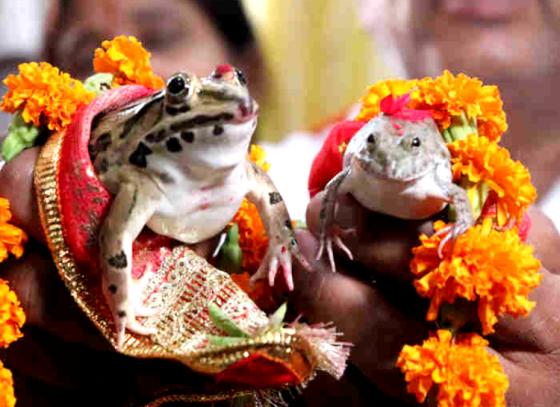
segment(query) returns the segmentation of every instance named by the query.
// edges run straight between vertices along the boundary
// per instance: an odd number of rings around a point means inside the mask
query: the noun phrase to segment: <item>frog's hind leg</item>
[[[107,216],[102,225],[99,236],[101,260],[103,275],[102,281],[104,294],[114,319],[115,326],[117,333],[117,347],[121,349],[124,339],[125,329],[143,335],[155,334],[154,329],[144,327],[136,320],[136,316],[148,316],[151,312],[142,307],[137,298],[132,298],[138,295],[133,289],[134,283],[131,272],[132,268],[132,243],[154,212],[157,204],[157,192],[150,187],[150,181],[130,182],[121,184]]]
[[[322,256],[326,249],[332,271],[335,272],[336,268],[332,246],[333,242],[338,247],[352,260],[353,258],[352,253],[342,241],[339,236],[335,231],[334,220],[336,205],[336,200],[343,182],[347,177],[350,172],[350,167],[347,167],[335,176],[325,187],[325,195],[322,202],[320,212],[320,246],[316,258],[318,261]]]

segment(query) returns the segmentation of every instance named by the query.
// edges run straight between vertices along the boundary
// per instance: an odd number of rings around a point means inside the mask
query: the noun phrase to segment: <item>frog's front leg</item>
[[[335,232],[334,224],[334,220],[337,196],[339,195],[341,186],[350,173],[350,167],[347,167],[335,176],[325,187],[325,194],[321,203],[320,216],[320,245],[316,259],[319,260],[326,249],[332,271],[335,273],[336,269],[332,247],[333,242],[352,260],[353,257],[350,251]]]
[[[282,197],[267,174],[254,164],[247,162],[247,171],[250,182],[250,188],[247,198],[255,204],[264,223],[269,240],[269,244],[266,256],[256,273],[251,278],[251,282],[268,277],[269,285],[273,286],[278,268],[282,267],[284,279],[289,290],[293,290],[292,261],[290,256],[294,255],[305,269],[310,270],[310,266],[300,250],[295,236],[287,208]]]
[[[448,190],[449,202],[453,204],[456,215],[455,223],[444,228],[437,232],[437,235],[446,233],[446,235],[441,241],[438,248],[438,255],[443,258],[443,250],[446,244],[451,241],[452,242],[460,235],[469,229],[475,222],[470,201],[467,192],[461,187],[453,183],[449,185]]]
[[[147,316],[153,312],[145,308],[139,302],[140,298],[139,293],[133,292],[132,265],[132,243],[153,214],[157,205],[158,191],[153,188],[150,180],[144,180],[140,183],[136,182],[128,182],[121,184],[112,204],[109,212],[101,228],[99,237],[101,260],[103,275],[102,282],[105,297],[113,316],[117,334],[117,345],[120,349],[124,340],[125,328],[144,336],[155,333],[154,329],[144,327],[137,321],[136,316]]]

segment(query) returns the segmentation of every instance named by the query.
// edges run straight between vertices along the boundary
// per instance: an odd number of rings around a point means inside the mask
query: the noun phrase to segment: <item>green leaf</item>
[[[226,239],[220,251],[219,255],[218,268],[225,271],[230,274],[241,273],[242,269],[243,252],[242,251],[239,244],[239,228],[237,224],[233,224],[228,230],[226,235]]]
[[[235,322],[215,304],[211,302],[208,306],[209,315],[214,324],[220,329],[225,332],[230,336],[234,337],[247,338],[251,336],[245,332],[235,324]]]
[[[5,161],[9,161],[15,157],[25,149],[32,147],[39,134],[39,129],[34,125],[25,123],[20,113],[13,117],[8,129],[8,135],[2,144],[1,151],[3,157]]]
[[[111,87],[114,75],[109,73],[97,73],[87,78],[84,83],[84,86],[88,91],[95,92],[97,96],[112,88]]]
[[[269,318],[269,326],[272,328],[279,328],[281,327],[285,317],[287,310],[287,304],[285,301]]]

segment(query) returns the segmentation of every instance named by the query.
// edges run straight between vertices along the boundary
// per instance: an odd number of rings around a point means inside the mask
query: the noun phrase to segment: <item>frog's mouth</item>
[[[363,170],[365,172],[381,180],[389,182],[406,183],[413,183],[424,177],[432,170],[432,166],[427,166],[420,171],[413,173],[408,173],[400,172],[395,165],[388,164],[384,166],[377,165],[371,162],[363,160],[358,160],[359,165]]]
[[[256,101],[253,98],[249,97],[243,101],[239,102],[238,109],[239,107],[239,115],[237,120],[234,121],[237,123],[244,123],[248,121],[253,120],[257,115],[259,107]]]

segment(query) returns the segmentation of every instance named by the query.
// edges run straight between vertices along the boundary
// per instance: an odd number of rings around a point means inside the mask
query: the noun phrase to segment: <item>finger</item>
[[[527,317],[514,318],[509,316],[501,317],[495,328],[497,332],[492,336],[493,346],[499,351],[513,350],[511,351],[529,350],[547,353],[557,352],[560,348],[560,321],[558,317],[558,309],[560,309],[560,275],[554,274],[542,268],[543,279],[538,287],[530,294],[529,299],[535,301],[536,305]]]
[[[529,212],[532,225],[529,234],[527,242],[533,246],[535,250],[535,256],[542,262],[543,266],[550,272],[556,274],[560,274],[560,257],[558,254],[558,249],[560,246],[560,234],[550,219],[540,210],[536,208],[532,208]]]
[[[33,185],[33,174],[36,160],[39,153],[39,147],[25,150],[15,158],[6,163],[0,172],[0,196],[7,198],[10,202],[10,206],[13,216],[12,223],[20,227],[31,236],[42,243],[46,242],[45,236],[41,227],[36,198]]]
[[[423,322],[412,319],[401,312],[386,299],[377,288],[342,273],[331,273],[327,264],[323,261],[314,263],[315,273],[294,272],[295,289],[289,301],[312,322],[333,322],[339,331],[344,333],[343,340],[351,341],[354,345],[351,355],[352,361],[375,383],[390,394],[399,395],[404,393],[403,378],[395,367],[396,358],[403,345],[419,343],[429,335]],[[304,255],[309,256],[317,250],[318,242],[308,231],[297,231],[297,237]]]
[[[26,326],[38,327],[69,342],[82,343],[88,346],[99,349],[111,349],[108,343],[80,309],[70,295],[59,276],[46,249],[38,244],[31,242],[26,248],[26,253],[22,259],[3,263],[0,267],[0,278],[6,279],[17,295],[26,314]]]
[[[508,379],[509,385],[506,395],[506,402],[508,406],[523,406],[556,405],[558,400],[560,400],[560,394],[557,383],[559,355],[543,354],[532,352],[510,352],[500,353],[489,347],[488,352],[498,357]]]
[[[341,234],[343,242],[352,254],[356,262],[364,267],[361,273],[381,275],[399,280],[407,281],[413,278],[409,270],[409,264],[412,257],[412,248],[419,244],[419,237],[421,233],[431,234],[433,232],[431,220],[414,221],[401,219],[369,211],[352,198],[348,196],[341,196],[338,200],[338,209],[334,220],[341,229],[354,229],[355,233]],[[307,212],[307,226],[315,235],[319,229],[319,213],[323,194],[319,193],[311,200]]]

